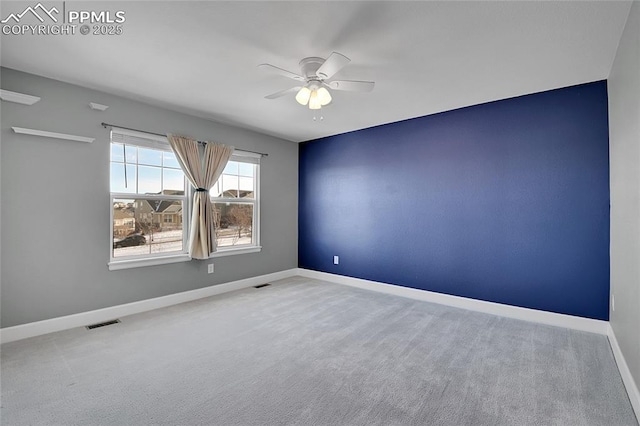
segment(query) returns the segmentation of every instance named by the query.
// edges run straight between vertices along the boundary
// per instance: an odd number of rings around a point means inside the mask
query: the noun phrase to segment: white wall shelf
[[[0,97],[3,101],[7,101],[27,105],[32,105],[40,100],[42,98],[34,96],[6,90],[0,88]]]
[[[39,130],[29,129],[17,127],[12,127],[13,131],[18,134],[24,134],[44,137],[60,139],[89,143],[92,143],[96,138],[92,138],[80,136],[65,134]]]

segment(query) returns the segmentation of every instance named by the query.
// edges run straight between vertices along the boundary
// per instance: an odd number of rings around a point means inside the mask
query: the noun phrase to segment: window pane
[[[131,163],[135,164],[137,157],[137,147],[133,146],[120,144],[116,143],[111,143],[111,161],[122,162],[124,161],[124,154],[126,149],[127,163]]]
[[[220,179],[219,179],[210,190],[210,196],[213,197],[217,197],[221,196],[220,191]]]
[[[163,194],[172,195],[184,195],[184,183],[185,181],[183,172],[179,170],[169,169],[163,169]]]
[[[227,203],[214,203],[216,226],[216,236],[218,247],[224,247],[240,245],[249,245],[253,243],[252,233],[253,225],[253,204]]]
[[[157,194],[161,192],[161,169],[156,167],[138,166],[138,193],[143,194]]]
[[[150,149],[143,148],[139,147],[138,150],[138,163],[141,164],[156,166],[162,166],[162,151]]]
[[[123,146],[122,144],[111,143],[111,161],[122,162],[124,161],[124,157]]]
[[[223,174],[233,174],[237,175],[238,173],[238,163],[234,161],[229,161],[226,166],[223,172]]]
[[[223,197],[237,198],[238,196],[239,179],[237,175],[236,176],[232,175],[223,175],[222,181]]]
[[[136,193],[136,166],[127,164],[126,169],[126,184],[125,181],[125,174],[124,170],[125,166],[124,163],[111,163],[110,184],[111,192],[126,193]]]
[[[135,256],[173,252],[183,252],[182,204],[181,200],[153,200],[135,199],[131,200],[115,199],[113,205],[113,257]]]
[[[164,157],[163,163],[164,167],[170,167],[180,169],[180,166],[173,152],[163,152],[163,159]]]
[[[244,163],[240,162],[239,165],[239,174],[240,176],[244,176],[253,177],[254,175],[254,165],[249,163]]]
[[[134,165],[137,161],[137,147],[135,146],[128,145],[124,145],[126,152],[126,159],[127,163],[134,163]]]
[[[240,177],[239,180],[239,190],[242,192],[252,192],[254,188],[253,187],[254,179],[250,177]]]

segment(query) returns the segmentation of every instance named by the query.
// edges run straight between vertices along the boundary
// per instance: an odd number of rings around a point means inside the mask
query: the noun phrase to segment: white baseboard
[[[298,275],[350,286],[439,304],[511,318],[549,325],[590,332],[604,335],[608,334],[608,321],[597,320],[525,308],[455,296],[372,281],[299,268]]]
[[[86,312],[0,329],[0,343],[4,343],[99,322],[195,300],[297,275],[394,295],[517,319],[596,333],[611,336],[608,322],[500,304],[377,282],[299,268],[278,272],[174,294]]]
[[[191,301],[228,292],[246,288],[272,281],[291,277],[297,274],[297,268],[226,283],[150,299],[56,318],[0,329],[0,343],[6,343],[27,338],[110,320],[121,317]]]
[[[637,418],[640,422],[640,391],[632,375],[618,343],[613,329],[609,323],[608,328],[608,337],[613,354],[615,359],[632,406],[635,412]]]

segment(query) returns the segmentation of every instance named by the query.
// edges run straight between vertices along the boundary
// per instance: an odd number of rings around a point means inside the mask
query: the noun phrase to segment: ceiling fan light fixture
[[[320,104],[323,106],[328,105],[332,100],[332,98],[330,93],[325,87],[321,87],[317,90],[317,94]]]
[[[299,104],[303,105],[307,105],[307,103],[309,103],[312,92],[309,88],[305,86],[300,89],[296,95],[295,99]]]
[[[266,63],[258,65],[259,68],[278,74],[303,83],[287,89],[265,96],[266,99],[276,99],[288,95],[295,94],[296,102],[313,110],[318,110],[325,106],[329,105],[333,102],[332,95],[333,90],[357,92],[369,92],[373,90],[375,83],[371,81],[341,80],[332,80],[333,76],[345,67],[352,60],[339,53],[333,51],[326,60],[320,57],[306,57],[299,62],[301,73],[295,73]]]
[[[309,109],[310,109],[314,110],[321,109],[322,104],[321,103],[320,98],[318,95],[318,90],[312,90],[311,93],[309,100]]]

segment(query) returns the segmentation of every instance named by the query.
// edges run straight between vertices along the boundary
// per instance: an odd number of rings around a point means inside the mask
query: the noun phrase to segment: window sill
[[[109,270],[118,270],[142,267],[190,261],[191,257],[187,254],[180,254],[178,255],[174,255],[158,257],[138,259],[120,260],[112,261],[108,263]],[[252,246],[250,247],[236,248],[222,249],[214,253],[210,254],[209,258],[214,258],[235,255],[260,252],[262,248],[261,246]]]
[[[175,255],[140,259],[118,260],[112,261],[108,263],[109,270],[119,270],[133,268],[150,266],[174,263],[181,262],[190,261],[191,257],[187,254],[181,254]]]
[[[260,252],[262,247],[260,246],[250,246],[252,247],[234,248],[220,249],[220,250],[210,254],[208,258],[214,258],[227,256],[241,254],[253,253]]]

